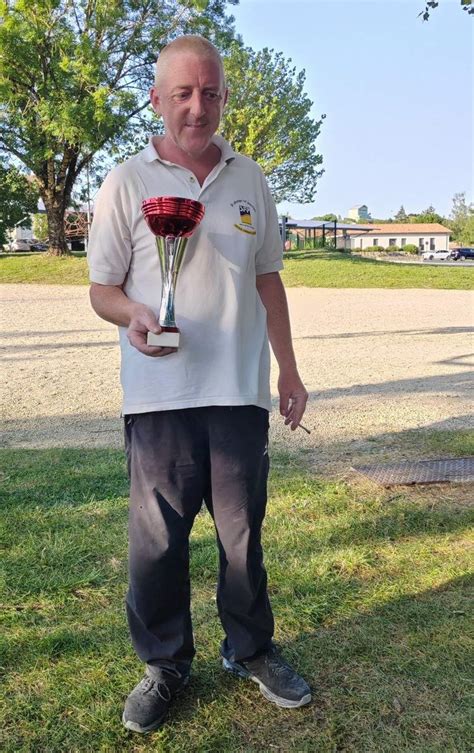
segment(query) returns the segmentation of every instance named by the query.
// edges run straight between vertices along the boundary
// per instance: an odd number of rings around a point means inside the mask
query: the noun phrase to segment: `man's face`
[[[224,86],[220,66],[216,60],[186,52],[170,56],[160,77],[159,86],[151,88],[151,103],[156,112],[162,115],[165,128],[165,138],[170,139],[177,148],[192,158],[200,158],[209,146],[213,135],[217,130],[227,97],[227,91]]]

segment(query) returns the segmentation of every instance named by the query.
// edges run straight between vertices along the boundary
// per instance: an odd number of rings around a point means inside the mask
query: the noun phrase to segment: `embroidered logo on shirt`
[[[239,207],[241,222],[244,224],[248,225],[252,225],[252,220],[251,211],[247,205],[240,205]]]
[[[255,235],[256,231],[254,224],[253,216],[252,212],[256,213],[255,207],[249,202],[245,200],[239,199],[230,205],[238,211],[238,222],[234,223],[234,227],[240,231],[251,235]]]

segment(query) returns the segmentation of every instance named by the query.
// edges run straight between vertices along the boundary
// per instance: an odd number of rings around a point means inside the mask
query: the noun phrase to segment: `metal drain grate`
[[[465,482],[474,481],[474,456],[464,458],[414,461],[407,461],[395,463],[358,466],[352,466],[353,470],[384,486],[454,482]]]

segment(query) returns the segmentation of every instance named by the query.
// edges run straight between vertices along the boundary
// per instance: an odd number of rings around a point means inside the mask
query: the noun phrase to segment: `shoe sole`
[[[167,716],[168,708],[163,715],[149,725],[143,726],[138,723],[131,720],[125,720],[125,714],[122,715],[122,721],[123,725],[127,730],[138,733],[145,734],[155,731],[161,726]],[[189,682],[189,678],[187,678],[176,692],[173,693],[172,700],[182,692],[183,692]]]
[[[138,723],[125,719],[125,715],[123,713],[122,718],[122,722],[125,728],[130,731],[143,734],[149,733],[156,730],[161,726],[163,722],[166,717],[166,713],[161,717],[153,722],[152,724],[145,727],[142,726]]]
[[[292,700],[282,697],[276,695],[258,678],[249,671],[231,662],[224,657],[222,661],[224,669],[234,675],[244,679],[249,679],[259,685],[260,691],[265,698],[271,702],[282,708],[298,708],[307,704],[311,701],[312,698],[311,693],[306,694],[299,700]]]

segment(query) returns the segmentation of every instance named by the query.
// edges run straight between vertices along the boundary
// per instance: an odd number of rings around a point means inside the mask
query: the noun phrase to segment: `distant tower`
[[[349,210],[348,215],[349,218],[355,220],[362,220],[366,221],[370,219],[370,215],[369,214],[367,205],[356,205]]]

